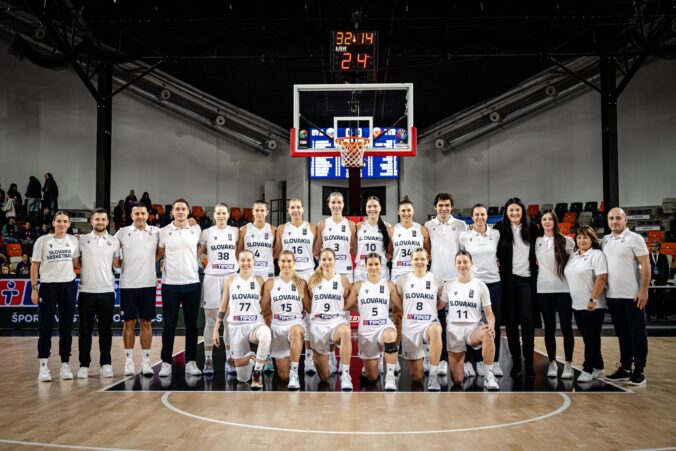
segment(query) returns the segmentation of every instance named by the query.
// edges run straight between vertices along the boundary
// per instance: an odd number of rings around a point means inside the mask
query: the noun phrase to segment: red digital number
[[[352,60],[352,54],[344,51],[342,55],[343,57],[340,64],[342,70],[349,70],[350,68],[350,64]]]
[[[367,69],[368,60],[371,56],[366,53],[358,53],[357,56],[357,66],[362,68],[363,69]]]

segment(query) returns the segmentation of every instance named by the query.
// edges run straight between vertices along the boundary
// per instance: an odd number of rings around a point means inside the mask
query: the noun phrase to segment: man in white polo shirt
[[[621,208],[612,208],[608,214],[608,223],[612,233],[603,237],[602,248],[607,260],[608,267],[607,298],[608,306],[620,347],[620,366],[615,373],[605,378],[611,381],[627,381],[632,385],[642,385],[646,383],[644,372],[647,360],[648,346],[644,308],[647,303],[651,272],[648,249],[643,238],[627,228],[627,216]]]
[[[135,367],[133,359],[133,351],[135,339],[135,325],[138,318],[140,325],[140,339],[142,351],[142,360],[141,375],[152,376],[153,372],[150,360],[150,352],[152,340],[152,328],[151,321],[155,316],[155,305],[157,280],[155,259],[160,229],[147,224],[148,212],[146,205],[138,203],[131,208],[131,217],[134,223],[117,231],[115,237],[120,241],[121,249],[121,255],[115,258],[115,267],[121,267],[122,271],[120,279],[120,296],[121,316],[124,322],[123,339],[125,351],[125,376],[135,375]]]
[[[437,214],[435,218],[428,221],[424,224],[429,233],[431,245],[431,272],[445,283],[457,278],[457,271],[455,267],[455,256],[459,249],[459,241],[461,233],[465,231],[467,226],[465,222],[452,216],[452,211],[454,203],[451,193],[438,193],[434,199],[434,207]],[[442,352],[438,375],[445,376],[448,370],[447,353]],[[446,325],[446,307],[438,311],[438,317],[444,329]],[[443,349],[446,350],[446,334],[442,333]],[[427,365],[427,359],[424,360],[425,368]]]
[[[164,259],[162,278],[162,296],[164,327],[162,335],[162,347],[161,354],[162,362],[159,377],[171,377],[172,369],[174,340],[180,304],[183,304],[183,310],[186,333],[185,354],[185,373],[196,377],[202,374],[196,363],[198,333],[197,321],[201,300],[201,292],[198,271],[197,252],[201,231],[198,225],[190,226],[188,222],[189,204],[185,199],[177,199],[172,206],[173,222],[162,228],[160,232],[156,260]]]
[[[80,368],[77,374],[78,379],[87,379],[91,359],[90,354],[92,342],[92,335],[95,317],[98,324],[101,376],[108,378],[114,377],[111,362],[112,329],[115,295],[113,267],[113,260],[120,247],[119,241],[107,232],[109,221],[108,211],[103,208],[96,208],[92,214],[90,221],[93,228],[92,233],[79,236],[79,242],[81,269],[78,303],[79,321],[79,352]]]

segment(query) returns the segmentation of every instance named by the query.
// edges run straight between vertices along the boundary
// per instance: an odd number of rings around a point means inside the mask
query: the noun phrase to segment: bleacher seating
[[[569,223],[573,225],[576,224],[577,220],[577,214],[578,213],[570,211],[572,212],[566,212],[563,216],[561,222]]]
[[[589,201],[585,203],[584,211],[586,212],[590,212],[595,213],[598,211],[598,203],[595,201]]]
[[[249,222],[253,222],[254,220],[253,211],[252,213],[252,208],[244,208],[243,211],[243,215]]]
[[[7,257],[21,257],[22,253],[22,245],[20,244],[13,244],[7,243],[6,246]]]
[[[569,212],[580,213],[582,210],[583,212],[583,206],[582,202],[574,202],[570,204]]]
[[[653,241],[657,241],[661,244],[664,240],[664,232],[660,231],[649,231],[647,235],[647,241],[650,245]]]
[[[193,206],[192,209],[192,214],[194,218],[198,221],[201,219],[205,216],[204,208],[201,206]]]
[[[578,215],[577,222],[578,226],[591,226],[593,222],[593,212],[589,211],[582,211],[584,212],[580,212],[579,217]]]
[[[566,203],[557,203],[554,209],[555,212],[558,218],[562,218],[564,214],[568,211],[568,204]]]
[[[165,210],[163,206],[160,204],[152,204],[151,207],[152,209],[156,210],[158,215],[162,216],[165,214]]]
[[[487,212],[488,216],[494,216],[499,214],[500,212],[500,208],[496,206],[490,206],[492,207],[488,207],[488,211]]]
[[[541,212],[549,209],[553,210],[554,209],[554,205],[550,203],[543,203],[542,205],[541,203],[540,210]]]
[[[676,198],[664,198],[662,201],[662,212],[665,214],[674,214],[676,211]]]
[[[527,213],[530,218],[533,219],[537,218],[540,213],[540,208],[538,204],[529,204],[527,208]]]

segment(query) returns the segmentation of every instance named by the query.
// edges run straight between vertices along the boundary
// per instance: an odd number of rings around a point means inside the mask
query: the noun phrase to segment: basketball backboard
[[[350,136],[359,136],[368,138],[365,156],[416,156],[416,130],[413,124],[413,85],[409,83],[391,83],[389,84],[338,84],[294,85],[294,120],[290,135],[290,151],[292,157],[340,156],[340,149],[336,146],[335,139]]]

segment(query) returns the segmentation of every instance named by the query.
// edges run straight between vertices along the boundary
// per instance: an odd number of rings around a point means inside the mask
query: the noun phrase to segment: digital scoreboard
[[[343,31],[331,31],[331,58],[332,64],[331,69],[335,72],[364,72],[375,71],[377,68],[377,32],[373,31],[347,30]]]

